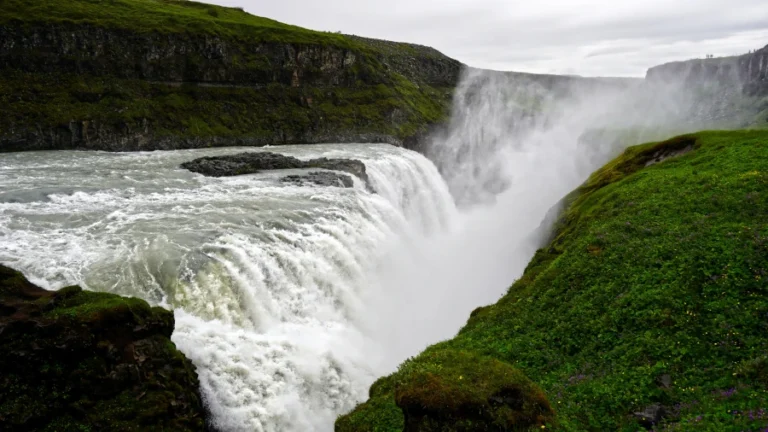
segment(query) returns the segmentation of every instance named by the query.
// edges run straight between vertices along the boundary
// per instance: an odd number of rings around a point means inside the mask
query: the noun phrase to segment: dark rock
[[[659,386],[660,387],[664,389],[671,389],[672,387],[672,379],[670,375],[669,374],[666,374],[662,375],[657,378],[657,382]]]
[[[103,430],[118,431],[149,430],[206,431],[206,419],[195,368],[170,340],[174,325],[174,314],[161,308],[152,308],[142,300],[103,293],[86,292],[74,285],[52,293],[32,284],[20,273],[0,265],[0,402],[0,431]]]
[[[294,157],[268,152],[249,152],[223,156],[203,157],[181,164],[181,167],[207,176],[217,177],[253,174],[266,170],[305,168],[307,166],[305,162]]]
[[[668,159],[686,154],[694,150],[694,144],[690,144],[683,148],[673,149],[661,149],[652,155],[652,158],[645,163],[646,167],[656,164]]]
[[[642,412],[638,412],[634,413],[634,416],[643,427],[650,429],[659,424],[663,420],[666,415],[666,411],[664,407],[659,404],[655,404],[645,408]]]
[[[285,183],[300,184],[298,185],[309,183],[321,186],[338,187],[350,188],[354,186],[354,181],[350,176],[328,171],[320,171],[318,172],[311,172],[305,175],[291,175],[281,178],[280,181]]]
[[[331,159],[323,157],[324,158],[312,159],[307,162],[307,167],[314,168],[320,168],[330,170],[347,172],[363,180],[368,184],[368,178],[365,165],[363,162],[353,159]]]
[[[205,175],[215,177],[232,176],[256,173],[267,170],[316,168],[334,171],[342,171],[354,175],[369,184],[365,164],[359,160],[349,159],[338,159],[320,158],[303,161],[291,156],[268,152],[247,152],[231,155],[207,157],[200,158],[181,164],[182,168]]]

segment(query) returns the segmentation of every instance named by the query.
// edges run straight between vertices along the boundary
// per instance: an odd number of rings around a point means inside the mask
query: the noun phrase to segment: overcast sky
[[[739,54],[768,45],[768,0],[453,0],[201,0],[228,6],[240,6],[250,13],[317,30],[333,31],[431,46],[454,58],[474,67],[542,73],[575,74],[587,76],[643,76],[648,67],[670,61],[699,57],[711,54],[718,56]]]

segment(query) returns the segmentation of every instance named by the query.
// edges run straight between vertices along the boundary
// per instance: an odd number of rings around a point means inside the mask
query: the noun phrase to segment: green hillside
[[[336,431],[401,431],[406,411],[410,421],[427,418],[433,426],[418,430],[514,430],[527,428],[574,431],[641,430],[636,413],[655,405],[665,408],[667,418],[654,431],[763,431],[768,425],[768,131],[702,132],[630,148],[569,195],[550,244],[537,252],[523,275],[496,304],[477,309],[455,338],[432,346],[402,365],[399,371],[374,383],[370,400],[337,421]],[[538,423],[493,414],[500,404],[525,413],[520,401],[503,402],[491,392],[477,395],[499,376],[486,367],[471,377],[461,371],[495,360],[521,372],[542,388],[555,412],[554,419],[540,418]],[[472,401],[485,396],[485,420],[477,422],[478,416],[459,402],[436,410],[432,395],[450,391],[454,399]],[[433,386],[418,399],[407,398],[415,384],[427,379]],[[450,366],[437,359],[454,358]]]
[[[183,33],[198,33],[229,37],[246,37],[254,41],[274,41],[290,43],[319,43],[361,49],[367,48],[343,35],[313,31],[248,14],[241,9],[224,7],[185,0],[48,0],[32,2],[19,0],[4,0],[0,6],[0,24],[21,23],[29,25],[34,23],[92,25],[106,28],[142,32]]]

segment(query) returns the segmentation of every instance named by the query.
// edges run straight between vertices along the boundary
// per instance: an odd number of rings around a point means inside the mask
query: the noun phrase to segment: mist
[[[389,373],[405,358],[415,355],[430,344],[452,337],[466,321],[474,308],[496,302],[521,275],[536,249],[543,246],[559,209],[559,201],[583,182],[590,174],[631,145],[725,124],[731,120],[722,115],[739,95],[740,84],[735,73],[715,86],[692,86],[685,73],[666,79],[596,79],[507,73],[467,68],[455,93],[450,124],[432,137],[424,152],[439,169],[457,205],[457,216],[447,232],[397,245],[379,267],[377,278],[383,288],[368,292],[366,322],[384,351],[378,365],[380,373]]]

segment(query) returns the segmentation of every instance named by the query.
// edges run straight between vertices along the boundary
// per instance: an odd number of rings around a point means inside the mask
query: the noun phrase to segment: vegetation
[[[432,379],[457,385],[460,392],[483,391],[469,382],[463,390],[453,371],[475,368],[482,373],[489,368],[476,368],[479,358],[489,358],[521,371],[544,390],[557,416],[545,428],[568,431],[636,431],[640,428],[636,414],[655,404],[666,408],[666,419],[652,427],[656,431],[764,431],[768,426],[768,205],[768,131],[757,131],[703,132],[633,147],[598,171],[567,198],[550,245],[538,251],[523,275],[497,303],[474,311],[465,327],[452,339],[432,346],[371,387],[371,399],[337,421],[337,430],[400,431],[405,421],[401,392],[418,385],[424,377],[411,371],[428,370]],[[450,368],[433,368],[434,359],[457,352],[467,353],[465,358],[454,356]],[[410,404],[430,405],[431,394],[416,394]],[[497,380],[493,372],[473,380]]]
[[[179,0],[48,0],[41,3],[10,0],[0,3],[0,34],[14,41],[0,49],[0,149],[15,150],[50,148],[100,148],[135,149],[119,143],[142,141],[142,149],[184,147],[190,138],[217,145],[353,141],[364,135],[373,140],[399,141],[423,131],[428,125],[444,120],[448,114],[452,88],[458,76],[459,63],[430,48],[309,30],[246,14],[242,10]]]
[[[47,127],[65,126],[74,119],[86,121],[93,127],[115,127],[122,124],[139,129],[149,127],[155,136],[247,138],[261,139],[266,143],[284,140],[296,142],[311,134],[379,134],[402,138],[413,134],[426,124],[443,120],[450,95],[449,89],[419,88],[408,80],[399,77],[394,85],[362,85],[356,88],[342,87],[327,89],[309,87],[297,88],[273,84],[263,88],[211,87],[192,85],[177,87],[140,80],[65,74],[35,74],[12,72],[0,77],[0,116],[9,130],[31,124]],[[403,120],[395,122],[387,115],[397,110]]]
[[[295,43],[327,44],[347,48],[366,49],[365,45],[339,34],[313,31],[248,14],[239,8],[230,8],[184,0],[51,0],[32,2],[21,0],[4,0],[0,5],[0,24],[15,24],[32,25],[37,23],[91,25],[109,29],[118,29],[144,33],[148,32],[206,34],[227,37],[247,38],[253,41]]]

